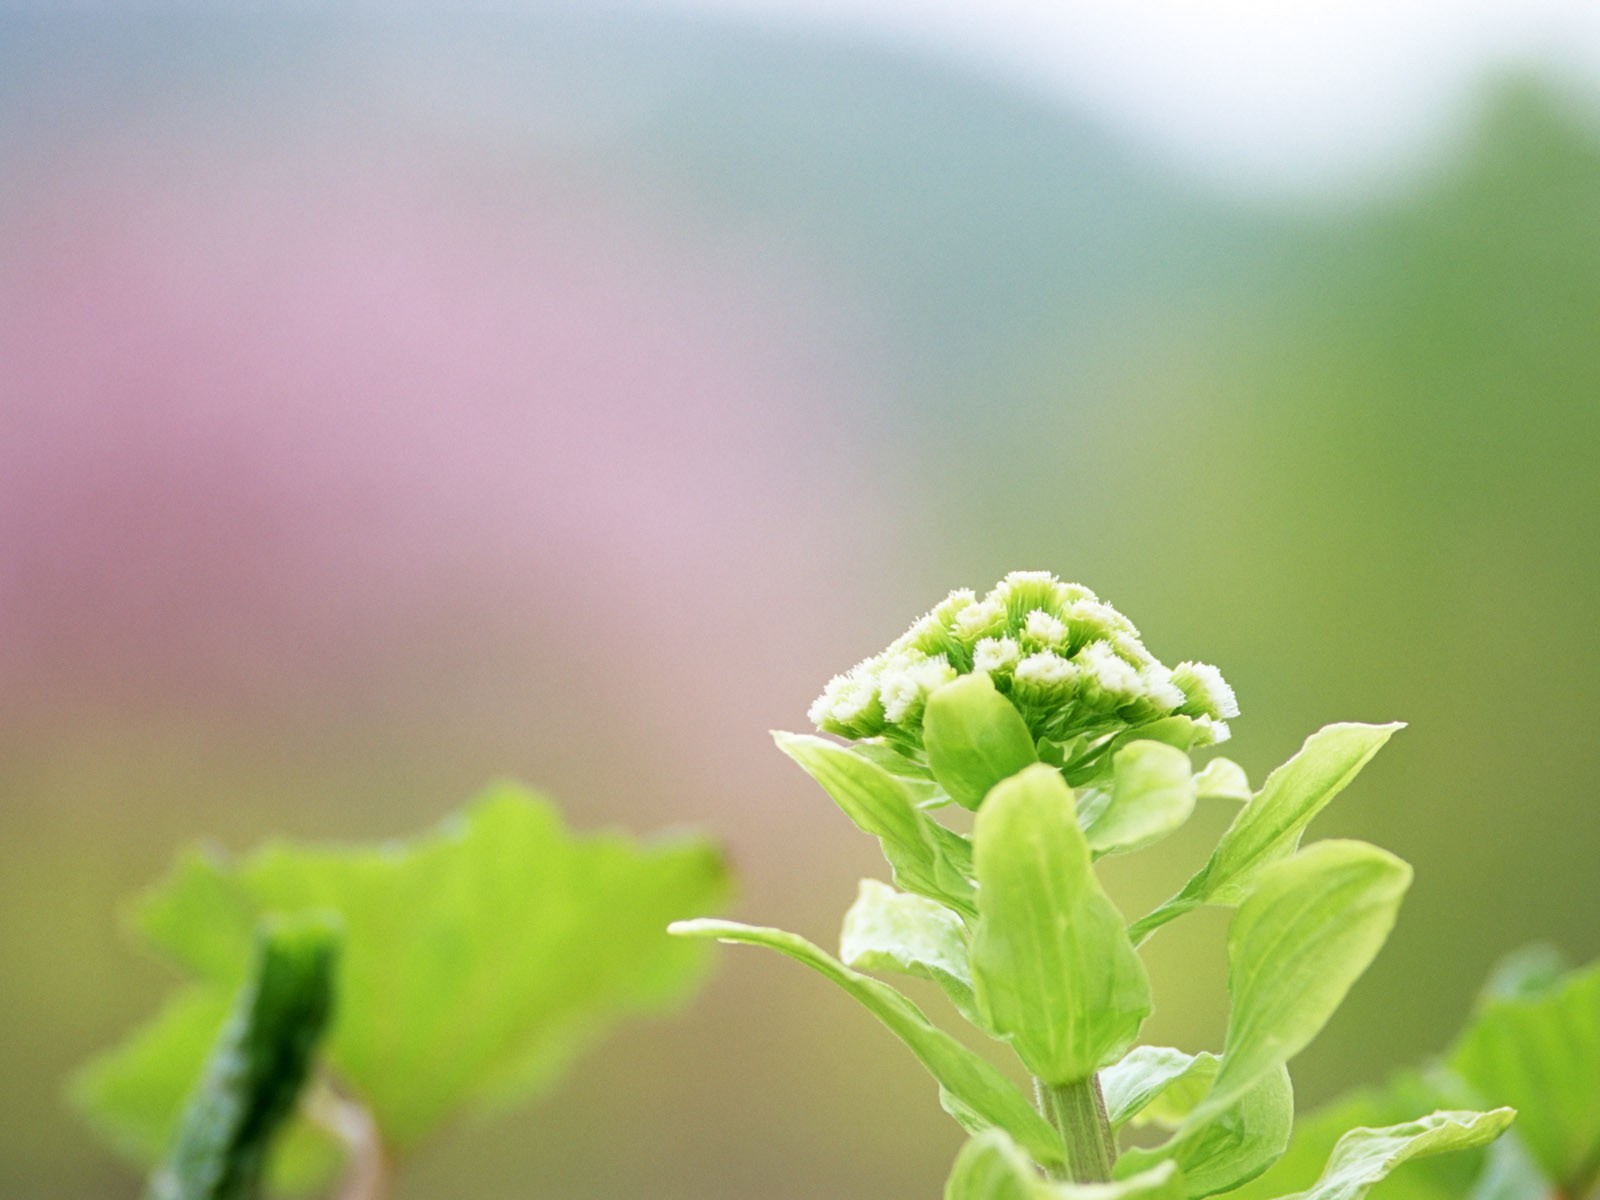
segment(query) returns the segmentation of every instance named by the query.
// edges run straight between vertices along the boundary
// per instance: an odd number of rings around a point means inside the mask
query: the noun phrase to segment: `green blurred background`
[[[1314,831],[1373,839],[1415,863],[1418,879],[1391,945],[1294,1072],[1303,1104],[1442,1048],[1492,960],[1535,937],[1595,956],[1600,577],[1600,137],[1591,75],[1482,63],[1471,96],[1426,140],[1368,170],[1275,188],[1258,173],[1208,169],[1096,107],[909,39],[648,8],[411,16],[0,16],[0,965],[0,1194],[131,1197],[138,1183],[88,1136],[61,1099],[69,1070],[153,1009],[170,978],[118,932],[118,904],[196,836],[243,849],[266,834],[387,837],[430,823],[495,777],[544,787],[580,825],[699,826],[726,838],[742,880],[737,915],[831,941],[859,876],[882,873],[874,850],[770,744],[768,728],[800,728],[814,692],[946,593],[1026,566],[1086,582],[1137,620],[1158,656],[1217,661],[1242,698],[1232,753],[1259,779],[1317,726],[1338,718],[1411,723]],[[960,1141],[917,1066],[868,1018],[799,969],[728,949],[705,995],[676,1019],[625,1029],[548,1102],[455,1128],[413,1164],[400,1196],[932,1197]],[[1155,1041],[1215,1048],[1223,1025],[1222,916],[1198,915],[1195,939],[1154,941]],[[1112,879],[1129,910],[1155,903],[1187,873],[1227,814],[1203,812],[1196,833]]]

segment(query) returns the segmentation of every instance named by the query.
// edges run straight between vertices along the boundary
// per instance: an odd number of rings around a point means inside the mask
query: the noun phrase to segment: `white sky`
[[[1153,141],[1225,184],[1306,190],[1352,183],[1367,173],[1417,156],[1460,109],[1471,85],[1491,67],[1543,62],[1591,81],[1600,95],[1600,0],[1247,0],[808,0],[654,0],[665,5],[791,26],[853,31],[935,55],[949,56],[1061,97],[1123,130]]]

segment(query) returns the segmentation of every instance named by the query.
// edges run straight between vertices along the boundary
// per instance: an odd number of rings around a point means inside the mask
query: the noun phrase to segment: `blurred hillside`
[[[956,585],[984,586],[1012,566],[1044,567],[1089,583],[1138,620],[1157,655],[1220,662],[1245,706],[1234,753],[1258,779],[1322,722],[1403,717],[1412,725],[1316,829],[1386,844],[1416,863],[1419,878],[1390,949],[1295,1074],[1306,1101],[1441,1045],[1490,961],[1533,936],[1594,956],[1597,748],[1582,719],[1599,672],[1600,140],[1574,98],[1528,78],[1492,85],[1457,145],[1360,207],[1320,212],[1223,201],[1092,121],[954,69],[859,46],[665,18],[5,17],[0,25],[0,668],[1,1192],[130,1196],[135,1186],[55,1099],[68,1068],[150,1009],[168,977],[118,942],[115,906],[190,837],[385,835],[428,823],[497,774],[546,786],[581,826],[702,824],[728,837],[745,883],[741,913],[828,939],[874,854],[766,742],[768,727],[798,728],[815,689]],[[729,953],[708,996],[676,1022],[633,1031],[593,1057],[560,1102],[459,1131],[424,1157],[403,1195],[933,1196],[958,1141],[913,1062],[818,982]],[[1221,960],[1187,960],[1156,939],[1157,1037],[1198,1049],[1221,1031]],[[1160,899],[1196,856],[1196,840],[1118,884],[1129,909]],[[594,1131],[628,1129],[626,1154]]]

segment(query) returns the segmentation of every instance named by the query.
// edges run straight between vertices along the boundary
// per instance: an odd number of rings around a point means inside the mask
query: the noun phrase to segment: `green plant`
[[[1329,725],[1254,791],[1237,764],[1215,757],[1196,773],[1191,754],[1221,742],[1238,707],[1220,672],[1204,664],[1161,665],[1127,619],[1083,588],[1040,573],[1013,573],[984,598],[957,591],[883,651],[830,682],[810,713],[820,730],[846,740],[778,733],[777,742],[884,851],[896,888],[868,880],[845,918],[839,959],[787,932],[711,919],[674,924],[678,935],[768,946],[832,978],[904,1041],[938,1081],[942,1105],[972,1134],[950,1174],[946,1200],[1180,1200],[1235,1191],[1268,1169],[1287,1148],[1294,1114],[1287,1062],[1313,1039],[1385,941],[1412,873],[1392,854],[1358,841],[1326,841],[1300,848],[1305,827],[1359,772],[1399,726]],[[1201,904],[1235,908],[1228,939],[1231,1015],[1220,1055],[1135,1044],[1153,1002],[1138,945]],[[1298,1200],[1355,1200],[1406,1160],[1488,1144],[1509,1125],[1511,1108],[1444,1110],[1376,1129],[1350,1129]],[[1165,903],[1129,924],[1100,885],[1094,860],[1143,849],[1180,828],[1203,796],[1242,803],[1206,864]],[[1013,1050],[1035,1082],[1037,1109],[1002,1071],[936,1026],[909,999],[865,970],[920,976],[937,984],[962,1016]],[[1169,1131],[1160,1144],[1118,1150],[1118,1130],[1141,1121]],[[975,812],[969,837],[938,818],[950,803]]]
[[[1419,1069],[1399,1072],[1381,1086],[1356,1091],[1297,1124],[1286,1153],[1271,1169],[1238,1193],[1238,1200],[1265,1200],[1309,1185],[1343,1130],[1355,1125],[1381,1125],[1404,1121],[1438,1106],[1507,1104],[1519,1110],[1514,1127],[1492,1146],[1414,1165],[1386,1180],[1374,1194],[1378,1200],[1586,1200],[1600,1185],[1600,962],[1572,971],[1551,948],[1538,946],[1513,954],[1491,975],[1465,1028],[1442,1058]]]
[[[524,1098],[552,1087],[574,1056],[623,1016],[662,1009],[685,995],[700,976],[705,956],[662,935],[667,921],[723,901],[728,881],[718,851],[700,839],[683,838],[644,847],[616,834],[574,835],[548,803],[520,789],[501,785],[433,832],[402,843],[337,848],[273,842],[240,862],[210,850],[192,850],[135,907],[132,923],[143,939],[191,978],[152,1022],[78,1074],[73,1096],[96,1127],[137,1163],[162,1163],[151,1179],[148,1200],[244,1200],[259,1194],[264,1175],[290,1191],[321,1183],[348,1159],[345,1195],[357,1200],[383,1196],[391,1171],[413,1146],[456,1114]]]

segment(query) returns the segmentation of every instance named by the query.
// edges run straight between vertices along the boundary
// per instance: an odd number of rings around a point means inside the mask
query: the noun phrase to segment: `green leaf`
[[[1243,807],[1205,865],[1176,896],[1134,924],[1130,931],[1136,944],[1165,923],[1202,904],[1233,905],[1243,903],[1263,870],[1294,852],[1307,825],[1350,782],[1402,724],[1383,725],[1331,724],[1308,738],[1299,753],[1271,774],[1261,790]]]
[[[687,993],[707,962],[702,950],[666,938],[667,921],[718,907],[726,890],[726,872],[712,846],[689,838],[643,847],[617,834],[577,836],[565,829],[553,807],[521,789],[501,785],[431,835],[375,847],[314,848],[273,843],[238,865],[191,855],[140,909],[139,925],[149,938],[182,965],[224,987],[237,983],[230,940],[249,937],[243,920],[249,913],[331,910],[347,931],[339,976],[340,1003],[326,1053],[344,1088],[371,1112],[387,1145],[403,1151],[463,1107],[505,1102],[547,1088],[580,1050],[626,1014],[660,1009]]]
[[[1464,1194],[1471,1200],[1546,1200],[1551,1187],[1513,1130],[1488,1146],[1482,1170],[1469,1192],[1464,1189],[1439,1193],[1440,1200],[1453,1200]],[[1386,1181],[1382,1193],[1386,1200],[1434,1200],[1434,1197],[1391,1196]],[[1454,1154],[1441,1161],[1450,1162],[1473,1157],[1469,1154]],[[1441,1160],[1427,1160],[1425,1166]]]
[[[875,880],[865,879],[860,882],[858,898],[845,915],[840,944],[840,958],[850,967],[861,970],[897,972],[934,981],[969,1022],[978,1023],[972,989],[965,927],[957,915],[945,907],[924,897],[898,892]]]
[[[991,787],[1037,761],[1032,734],[1020,712],[997,691],[988,674],[981,672],[962,676],[936,690],[927,701],[922,728],[924,746],[933,775],[955,801],[968,809],[977,810]]]
[[[1063,1154],[1055,1132],[1003,1073],[930,1022],[917,1006],[890,986],[853,970],[798,935],[770,928],[748,926],[734,922],[705,919],[675,922],[669,930],[677,936],[756,945],[773,949],[817,971],[845,990],[894,1033],[919,1059],[954,1102],[951,1110],[969,1129],[994,1127],[1005,1131],[1040,1162],[1059,1162]]]
[[[1169,1162],[1132,1178],[1113,1182],[1083,1184],[1045,1181],[1019,1148],[997,1130],[970,1139],[958,1157],[945,1187],[945,1200],[1184,1200],[1185,1192],[1181,1172]]]
[[[1536,942],[1512,952],[1496,963],[1482,989],[1479,998],[1479,1007],[1500,1000],[1537,1000],[1558,990],[1566,981],[1571,969],[1564,955],[1552,945]]]
[[[118,1153],[143,1170],[157,1162],[174,1137],[176,1123],[228,1015],[232,998],[221,988],[207,985],[189,987],[175,994],[155,1018],[114,1049],[93,1060],[74,1077],[70,1092],[75,1106]],[[327,1132],[304,1120],[290,1122],[267,1169],[272,1190],[298,1192],[327,1183],[337,1168],[343,1152]]]
[[[1101,1072],[1100,1079],[1109,1122],[1114,1130],[1132,1121],[1135,1125],[1156,1124],[1175,1129],[1202,1099],[1210,1087],[1220,1063],[1216,1056],[1208,1053],[1193,1055],[1168,1047],[1137,1046],[1116,1063]]]
[[[1361,1089],[1316,1112],[1297,1118],[1287,1152],[1266,1172],[1230,1195],[1229,1200],[1272,1200],[1310,1188],[1319,1178],[1341,1137],[1355,1127],[1377,1128],[1410,1122],[1435,1109],[1452,1104],[1460,1086],[1442,1076],[1411,1071],[1396,1074],[1381,1087]],[[1414,1161],[1378,1185],[1375,1194],[1387,1200],[1460,1200],[1474,1192],[1474,1182],[1485,1167],[1485,1153],[1480,1150]],[[1535,1190],[1526,1200],[1542,1200],[1544,1190]]]
[[[1486,1113],[1441,1111],[1408,1123],[1377,1129],[1355,1128],[1340,1139],[1322,1175],[1311,1188],[1282,1200],[1360,1200],[1396,1167],[1415,1158],[1482,1146],[1501,1135],[1516,1114],[1511,1108],[1501,1108]]]
[[[1567,1196],[1586,1197],[1600,1180],[1600,963],[1568,976],[1559,986],[1536,991],[1532,999],[1492,999],[1483,1005],[1450,1054],[1451,1065],[1485,1103],[1514,1106],[1520,1114],[1516,1132],[1543,1171]]]
[[[1118,1058],[1130,1047],[1151,1007],[1147,975],[1125,932],[1122,916],[1101,889],[1091,867],[1088,845],[1076,819],[1073,794],[1056,770],[1040,763],[994,787],[977,816],[974,833],[979,915],[972,946],[972,972],[979,1008],[990,1031],[1009,1040],[1031,1072],[1049,1085],[1077,1082]]]
[[[949,804],[950,798],[934,779],[925,762],[910,756],[905,750],[880,738],[855,740],[844,746],[848,752],[877,766],[896,778],[919,809],[937,808]]]
[[[1190,1067],[1160,1092],[1134,1120],[1135,1125],[1148,1124],[1175,1130],[1183,1125],[1209,1092],[1221,1065],[1221,1058],[1209,1052],[1196,1053]]]
[[[252,972],[235,1003],[187,1103],[166,1161],[150,1180],[148,1200],[250,1200],[259,1194],[269,1154],[280,1130],[293,1113],[312,1069],[313,1057],[327,1026],[334,1000],[334,970],[339,948],[338,930],[330,920],[304,916],[261,923]]]
[[[895,882],[905,890],[936,900],[967,917],[976,915],[972,881],[972,850],[966,840],[920,811],[915,794],[902,781],[876,765],[831,742],[809,735],[774,733],[778,747],[811,775],[859,828],[877,838],[892,869]]]
[[[1385,851],[1361,842],[1324,841],[1263,872],[1254,892],[1231,920],[1228,938],[1231,1010],[1221,1066],[1211,1091],[1195,1115],[1225,1108],[1261,1078],[1294,1056],[1313,1039],[1387,939],[1412,874],[1408,865]]]
[[[1210,760],[1201,771],[1195,774],[1194,781],[1197,797],[1230,800],[1246,803],[1253,797],[1245,770],[1237,763],[1227,758],[1219,756]]]
[[[1230,1191],[1267,1170],[1279,1158],[1288,1143],[1293,1122],[1293,1090],[1287,1069],[1281,1065],[1261,1076],[1219,1110],[1196,1107],[1185,1119],[1172,1139],[1153,1150],[1131,1149],[1117,1163],[1117,1175],[1148,1169],[1151,1163],[1173,1161],[1184,1171],[1188,1197],[1202,1197]]]
[[[1142,740],[1130,742],[1114,755],[1112,785],[1108,802],[1084,828],[1088,844],[1095,857],[1137,850],[1160,840],[1184,824],[1194,809],[1196,790],[1187,753],[1161,742]]]

